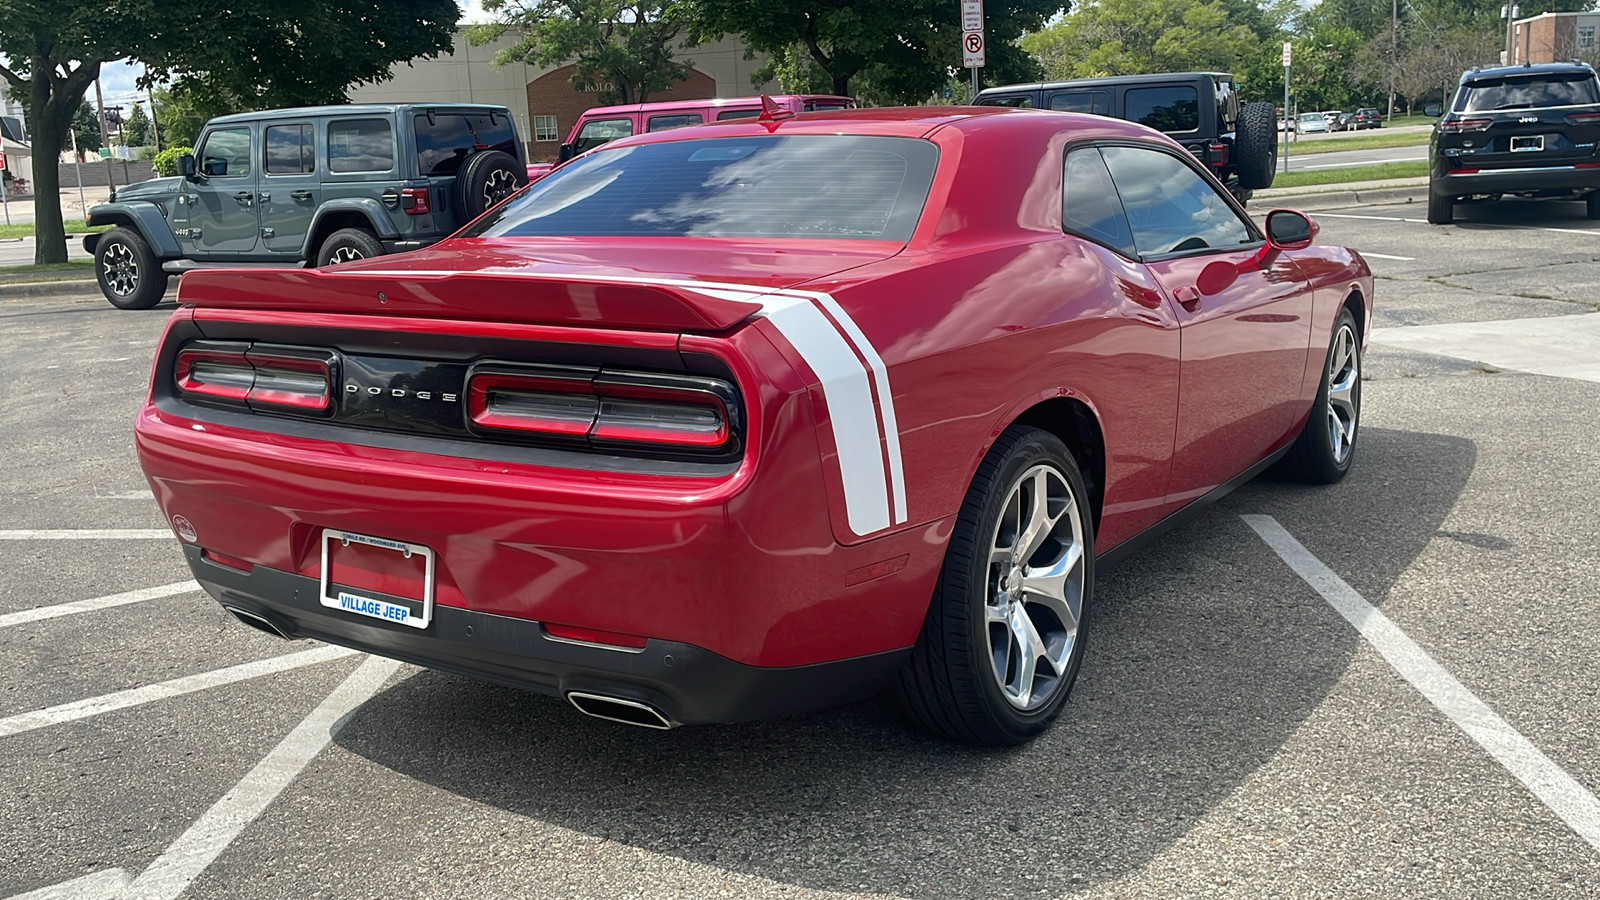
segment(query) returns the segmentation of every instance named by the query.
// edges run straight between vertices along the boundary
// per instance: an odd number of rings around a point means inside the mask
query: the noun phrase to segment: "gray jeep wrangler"
[[[94,255],[97,280],[108,301],[122,309],[146,309],[160,302],[171,275],[196,267],[221,265],[322,266],[427,246],[450,234],[527,183],[526,159],[509,110],[499,106],[386,104],[312,107],[237,114],[211,120],[200,134],[195,155],[179,157],[179,177],[155,179],[115,190],[110,202],[90,208],[86,223],[116,227],[84,237],[84,249]]]

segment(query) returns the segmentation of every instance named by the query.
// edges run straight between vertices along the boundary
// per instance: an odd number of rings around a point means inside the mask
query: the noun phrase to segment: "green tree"
[[[468,41],[475,45],[488,44],[514,29],[521,35],[515,44],[496,53],[495,66],[522,60],[546,67],[575,64],[570,84],[577,90],[598,91],[601,103],[637,103],[689,77],[692,61],[676,58],[674,48],[687,33],[685,24],[672,3],[643,0],[483,0],[483,10],[498,17],[495,23],[474,26],[467,31]]]
[[[148,80],[170,78],[199,90],[225,90],[257,107],[341,101],[348,86],[385,79],[392,63],[448,50],[460,10],[452,0],[190,0],[184,3],[157,3],[146,0],[0,0],[0,53],[9,63],[0,67],[0,77],[25,96],[36,158],[50,160],[62,151],[85,92],[105,62],[130,56],[146,64]],[[36,167],[35,231],[37,263],[58,263],[66,259],[56,166]]]
[[[82,151],[97,151],[103,146],[100,128],[94,108],[88,102],[81,102],[70,120],[70,129],[72,136],[68,141],[69,147],[75,138],[77,147]],[[37,146],[37,136],[35,136],[35,146]]]
[[[1211,71],[1234,72],[1245,59],[1260,50],[1261,37],[1247,25],[1234,19],[1220,0],[1091,0],[1047,29],[1024,37],[1021,46],[1036,56],[1051,79],[1061,79],[1160,72]]]
[[[827,78],[826,89],[833,94],[852,95],[852,81],[860,76],[871,85],[874,102],[920,102],[941,91],[962,59],[959,3],[948,0],[683,0],[697,39],[706,40],[737,33],[752,50],[783,57],[791,67],[798,47]],[[993,0],[986,4],[986,80],[1002,82],[1027,79],[1037,73],[1036,63],[1015,43],[1027,31],[1039,29],[1064,6],[1061,0]]]
[[[202,90],[195,80],[186,80],[171,88],[153,88],[152,92],[161,126],[163,144],[193,146],[206,122],[215,117],[252,110],[254,106],[224,90]]]
[[[149,116],[145,113],[143,105],[135,100],[123,126],[124,142],[131,147],[141,147],[150,145],[154,143],[154,133]]]

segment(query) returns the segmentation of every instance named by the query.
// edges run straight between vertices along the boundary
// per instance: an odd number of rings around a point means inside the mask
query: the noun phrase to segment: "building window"
[[[535,135],[535,141],[542,142],[551,142],[559,140],[557,125],[557,120],[556,116],[536,115],[533,120]]]
[[[1592,25],[1581,25],[1576,28],[1578,48],[1587,50],[1595,48],[1596,27]]]

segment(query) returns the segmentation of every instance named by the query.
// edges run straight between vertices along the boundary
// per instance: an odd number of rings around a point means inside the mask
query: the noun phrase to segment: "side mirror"
[[[194,178],[196,173],[195,160],[192,154],[182,154],[177,159],[177,174],[182,177],[190,179]]]
[[[572,144],[568,143],[564,143],[559,146],[557,164],[563,163],[571,159],[576,155]]]
[[[1429,117],[1438,118],[1441,114],[1442,108],[1440,103],[1430,103],[1424,106],[1424,114]]]
[[[202,165],[203,174],[208,177],[214,177],[225,176],[227,173],[227,161],[219,158],[207,158]]]
[[[1306,214],[1293,210],[1280,209],[1269,212],[1266,218],[1266,229],[1269,245],[1276,250],[1295,250],[1302,249],[1311,245],[1319,229],[1315,222]]]

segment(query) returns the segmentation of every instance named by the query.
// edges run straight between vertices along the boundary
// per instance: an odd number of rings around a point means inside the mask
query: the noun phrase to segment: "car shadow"
[[[863,890],[913,898],[1055,894],[1076,891],[1135,870],[1182,836],[1270,759],[1339,681],[1360,638],[1287,569],[1238,517],[1241,513],[1269,513],[1376,605],[1434,536],[1475,467],[1476,448],[1461,438],[1370,428],[1364,432],[1357,466],[1342,485],[1312,488],[1259,478],[1100,579],[1090,656],[1062,719],[1034,744],[1013,750],[983,750],[947,743],[912,729],[885,698],[767,722],[651,733],[586,719],[559,700],[425,670],[369,701],[337,736],[340,746],[399,773],[476,802],[645,850],[810,889]]]
[[[1600,232],[1600,228],[1583,228],[1592,221],[1587,217],[1586,205],[1582,200],[1574,201],[1543,200],[1515,197],[1505,197],[1498,200],[1470,201],[1458,201],[1454,206],[1453,225],[1468,230],[1476,228],[1513,226],[1579,228]]]

